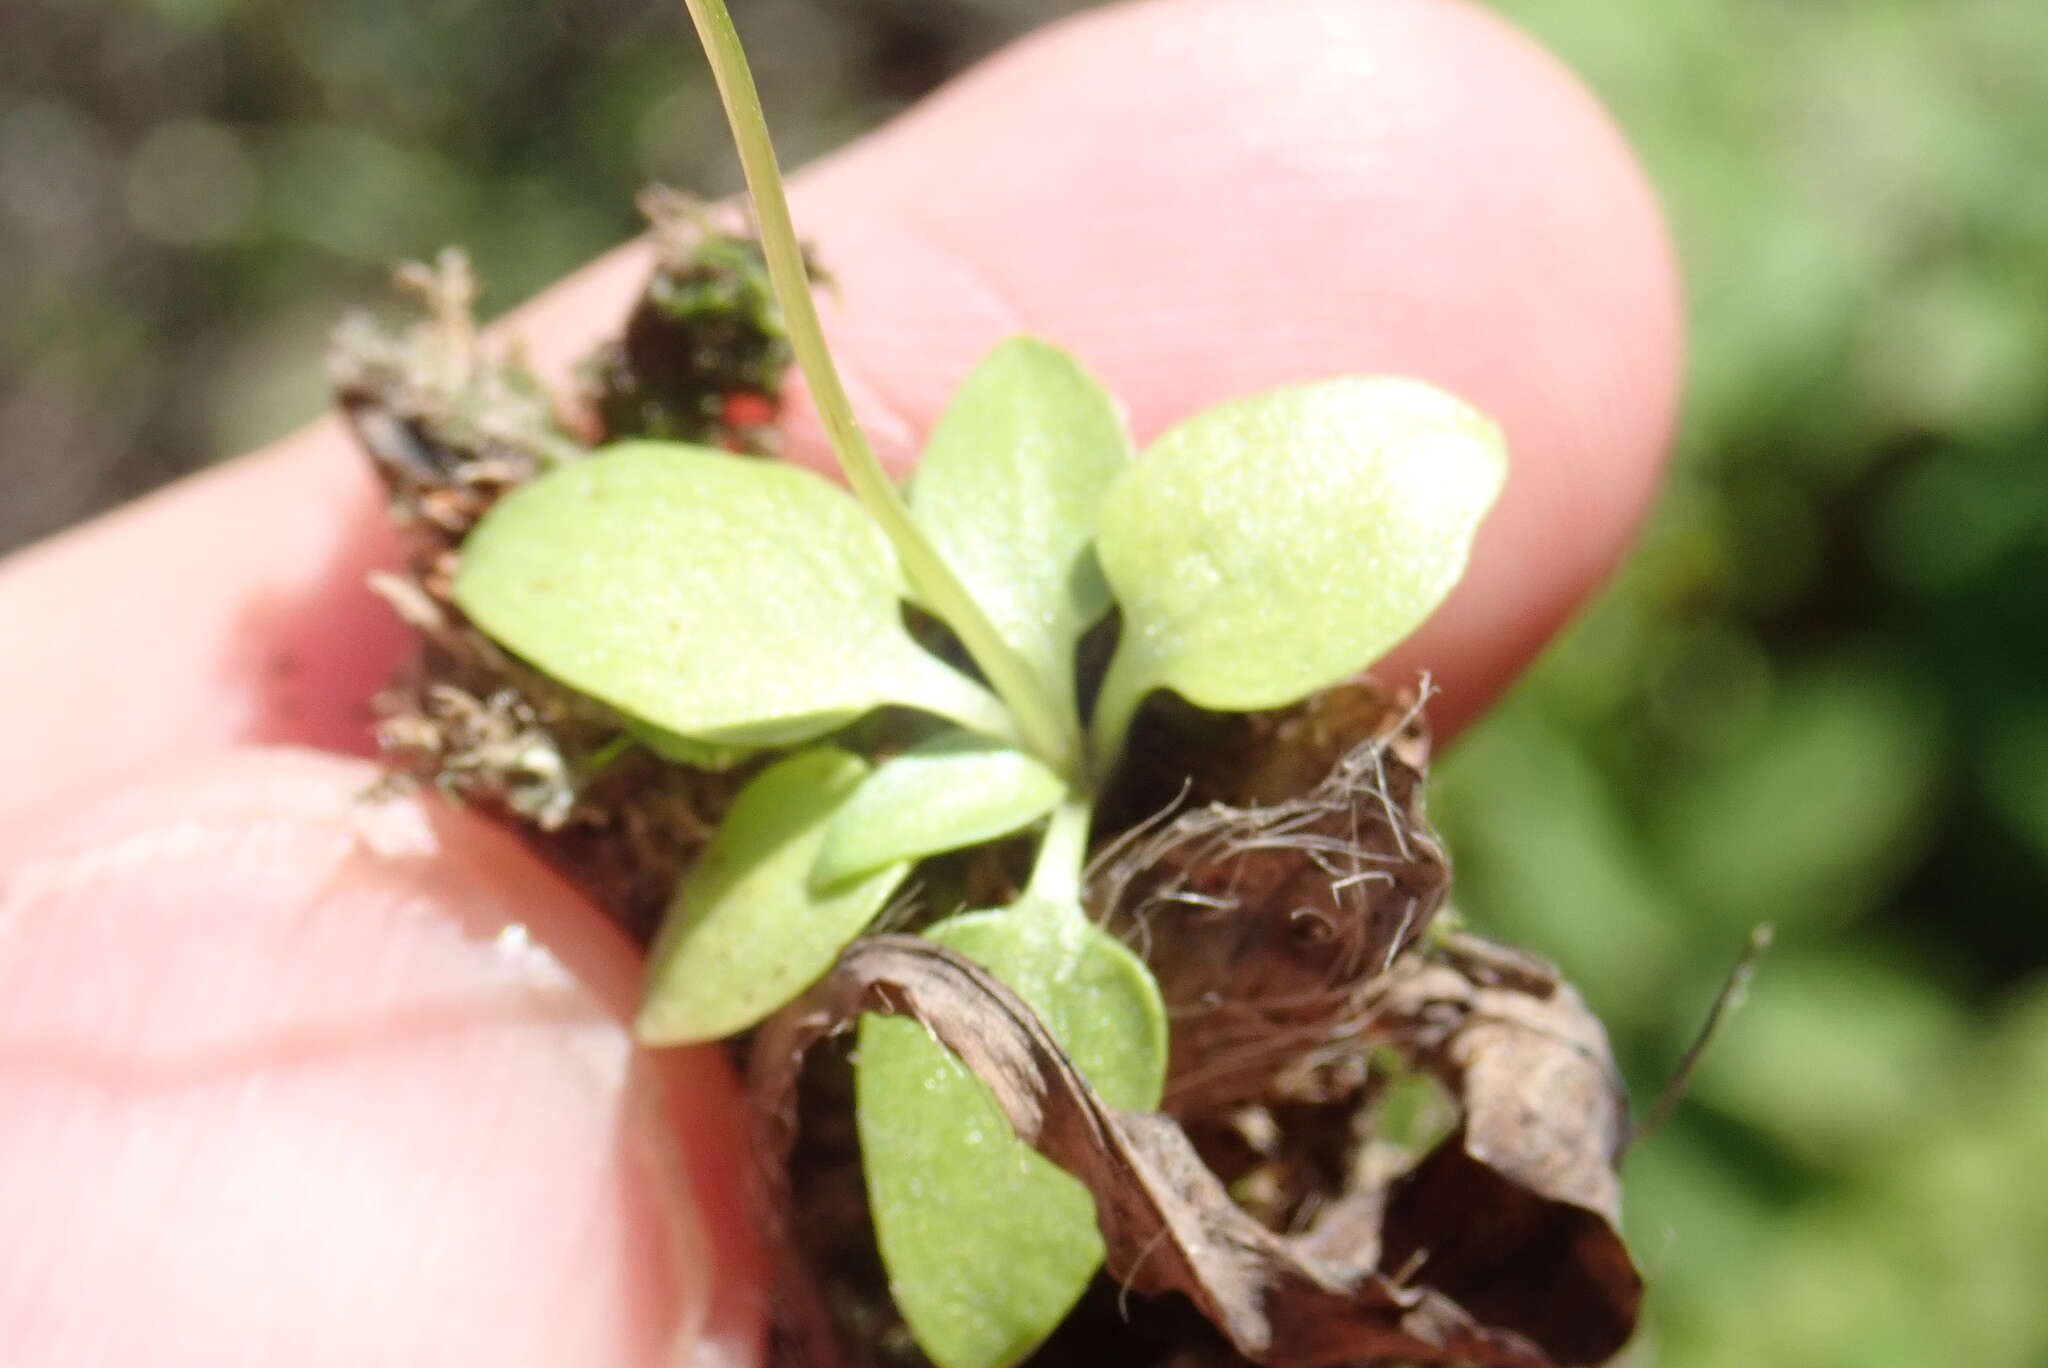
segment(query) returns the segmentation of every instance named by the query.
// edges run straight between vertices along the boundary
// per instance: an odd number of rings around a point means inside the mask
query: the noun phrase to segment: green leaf
[[[865,760],[836,748],[816,747],[782,759],[753,778],[740,792],[708,847],[680,886],[654,947],[646,994],[635,1028],[641,1039],[653,1044],[680,1044],[719,1038],[753,1025],[807,989],[876,915],[909,867],[898,863],[819,895],[811,893],[806,879],[834,815],[871,771]]]
[[[1166,433],[1112,486],[1101,507],[1097,551],[1124,615],[1120,645],[1098,701],[1095,723],[1097,756],[1112,757],[1139,702],[1153,689],[1168,686],[1203,708],[1243,712],[1285,705],[1358,672],[1413,632],[1446,596],[1463,570],[1476,529],[1506,479],[1505,451],[1499,429],[1466,403],[1418,382],[1391,378],[1343,378],[1285,389],[1212,408]]]
[[[917,527],[903,498],[889,481],[860,428],[828,348],[811,293],[807,271],[751,71],[724,0],[686,0],[731,125],[750,194],[766,264],[787,326],[788,338],[849,485],[889,539],[920,602],[947,622],[1009,710],[1006,716],[1021,743],[1065,774],[1079,775],[1084,763],[1082,736],[1053,695],[1045,694],[1029,665],[1003,638],[941,555]]]
[[[1004,639],[1027,661],[1049,695],[1071,711],[1074,706],[1074,648],[1081,635],[1109,610],[1110,596],[1091,547],[1103,493],[1131,461],[1130,439],[1117,405],[1108,392],[1067,353],[1030,337],[1017,337],[998,345],[963,382],[932,435],[909,493],[913,515]]]
[[[701,740],[681,735],[631,716],[623,716],[622,721],[624,729],[632,740],[665,761],[705,771],[722,772],[732,768],[757,752],[756,748]]]
[[[860,1025],[856,1074],[857,1119],[871,1208],[894,1299],[920,1346],[939,1368],[1005,1368],[1023,1358],[1064,1318],[1097,1269],[1103,1254],[1091,1196],[1082,1185],[1017,1140],[983,1084],[914,1021],[869,1017]],[[937,924],[927,934],[992,970],[1026,999],[1109,1104],[1127,1109],[1156,1107],[1163,1085],[1167,1044],[1165,1012],[1150,973],[1130,951],[1089,923],[1078,907],[1026,900],[1006,910],[968,913]]]
[[[917,646],[901,624],[899,575],[885,540],[845,492],[804,469],[684,445],[643,442],[617,446],[543,476],[503,499],[464,541],[454,600],[486,633],[558,680],[660,728],[692,738],[746,744],[783,744],[815,737],[883,703],[903,703],[1007,736],[1007,718],[991,695]]]
[[[1014,748],[961,732],[947,732],[886,761],[867,777],[833,819],[811,879],[814,888],[827,888],[843,880],[889,865],[975,844],[1014,832],[1048,814],[1067,790],[1063,781],[1044,765]]]

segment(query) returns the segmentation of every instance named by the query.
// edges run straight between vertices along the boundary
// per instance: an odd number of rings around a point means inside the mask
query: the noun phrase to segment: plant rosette
[[[1277,709],[1351,677],[1414,629],[1450,589],[1505,471],[1498,431],[1462,402],[1409,380],[1339,378],[1240,400],[1185,421],[1135,457],[1115,404],[1072,357],[1038,340],[1005,342],[969,376],[928,443],[898,526],[949,574],[917,593],[880,520],[838,487],[807,471],[684,444],[637,442],[606,448],[535,479],[502,499],[465,540],[453,599],[492,638],[551,677],[651,727],[708,745],[793,747],[747,783],[678,893],[656,943],[639,1032],[654,1045],[712,1041],[752,1028],[819,979],[928,857],[1031,830],[1044,831],[1030,887],[1013,906],[950,917],[926,933],[987,966],[1023,994],[1105,1095],[1132,1109],[1159,1103],[1168,1045],[1164,1008],[1144,963],[1090,922],[1080,902],[1090,814],[1145,696],[1165,688],[1211,711]],[[1010,1137],[976,1086],[913,1025],[877,1021],[860,1033],[857,1105],[871,1200],[898,1307],[940,1368],[994,1368],[1017,1360],[1064,1317],[1101,1261],[1088,1194]],[[967,642],[970,614],[1014,663],[1010,698],[930,652],[905,626],[905,604],[922,607]],[[890,704],[930,715],[935,728],[908,750],[870,759],[828,738]],[[1076,645],[1115,608],[1122,626],[1101,690],[1086,699],[1077,690]]]

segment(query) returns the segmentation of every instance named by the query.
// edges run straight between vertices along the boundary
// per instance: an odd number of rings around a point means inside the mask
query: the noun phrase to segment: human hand
[[[738,1204],[738,1102],[714,1052],[637,1053],[626,1034],[639,965],[621,936],[502,832],[424,801],[359,807],[373,767],[328,753],[363,749],[363,702],[407,649],[403,634],[361,582],[392,548],[374,481],[331,423],[24,553],[0,567],[0,639],[13,647],[0,691],[14,724],[0,835],[0,1343],[9,1364],[752,1363],[765,1298]],[[1676,396],[1679,309],[1660,219],[1625,150],[1590,100],[1541,54],[1477,10],[1438,0],[1151,0],[1051,28],[800,179],[798,222],[836,278],[835,346],[876,444],[902,464],[965,369],[1002,335],[1028,329],[1076,352],[1129,405],[1138,438],[1223,397],[1329,373],[1409,373],[1459,393],[1503,422],[1514,454],[1510,484],[1457,594],[1384,669],[1393,678],[1427,665],[1442,685],[1438,725],[1452,729],[1497,692],[1613,564],[1652,490]],[[619,318],[643,279],[645,255],[627,248],[525,308],[509,326],[557,373]],[[823,439],[798,402],[791,452],[826,466]]]

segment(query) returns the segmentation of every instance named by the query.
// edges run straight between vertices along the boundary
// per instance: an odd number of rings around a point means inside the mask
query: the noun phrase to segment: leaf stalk
[[[1078,909],[1081,905],[1083,871],[1086,863],[1088,838],[1093,818],[1092,804],[1086,795],[1072,791],[1053,812],[1035,860],[1022,900]]]
[[[753,204],[768,270],[798,362],[850,487],[891,541],[913,593],[952,628],[1010,711],[1029,748],[1071,782],[1084,773],[1084,750],[1077,728],[1045,693],[1024,658],[1008,645],[965,587],[919,529],[861,431],[825,341],[757,89],[724,0],[684,0],[711,65],[732,130]]]

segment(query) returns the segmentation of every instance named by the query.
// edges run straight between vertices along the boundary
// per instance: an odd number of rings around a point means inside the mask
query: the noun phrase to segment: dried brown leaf
[[[1468,1101],[1467,1126],[1396,1191],[1379,1267],[1365,1267],[1335,1231],[1378,1250],[1371,1193],[1337,1203],[1331,1214],[1341,1225],[1288,1238],[1240,1210],[1172,1118],[1106,1107],[1021,999],[971,962],[920,938],[884,936],[858,942],[810,995],[763,1027],[753,1045],[751,1075],[770,1212],[785,1212],[783,1167],[796,1134],[795,1091],[805,1050],[866,1011],[917,1018],[982,1079],[1020,1137],[1089,1186],[1095,1196],[1111,1272],[1136,1292],[1185,1294],[1250,1361],[1274,1368],[1334,1368],[1371,1363],[1466,1363],[1533,1368],[1605,1357],[1620,1321],[1607,1312],[1633,1302],[1634,1272],[1604,1212],[1582,1202],[1612,1203],[1612,1173],[1596,1182],[1584,1164],[1608,1142],[1589,1143],[1570,1120],[1500,1083],[1501,1074],[1533,1067],[1548,1078],[1570,1081],[1590,1076],[1576,1064],[1558,1063],[1550,1041],[1576,1060],[1591,1045],[1564,989],[1550,1013],[1528,1008],[1519,989],[1476,984],[1450,962],[1412,957],[1389,981],[1373,1037],[1413,1042],[1421,1060],[1451,1070]],[[1590,1311],[1569,1303],[1530,1309],[1496,1295],[1492,1264],[1457,1238],[1467,1228],[1512,1236],[1512,1259],[1554,1246],[1584,1266],[1576,1277],[1552,1276],[1543,1285],[1555,1294],[1593,1296]],[[838,1361],[821,1303],[813,1302],[798,1331],[796,1361],[817,1368]],[[1490,1326],[1436,1282],[1439,1269],[1510,1314]],[[1609,1127],[1619,1102],[1573,1091],[1565,1104],[1588,1107],[1596,1130]],[[1415,1264],[1420,1278],[1394,1276],[1403,1263]],[[1441,1160],[1443,1187],[1430,1186]]]
[[[1459,1131],[1401,1180],[1389,1195],[1383,1234],[1385,1267],[1415,1266],[1420,1277],[1488,1324],[1514,1327],[1563,1363],[1601,1363],[1625,1345],[1636,1324],[1643,1285],[1618,1231],[1620,1184],[1615,1170],[1630,1130],[1625,1099],[1602,1026],[1575,992],[1539,962],[1468,937],[1455,937],[1440,958],[1391,987],[1386,1016],[1408,1022],[1401,1044],[1416,1063],[1437,1073],[1457,1093],[1464,1116]]]

